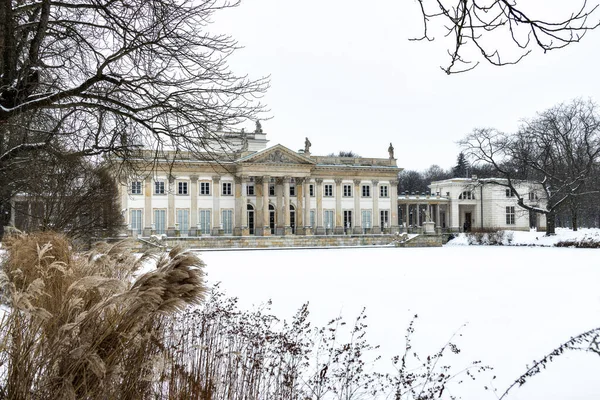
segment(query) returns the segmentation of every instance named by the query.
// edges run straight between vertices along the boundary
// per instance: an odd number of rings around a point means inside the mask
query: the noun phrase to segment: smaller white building
[[[528,230],[533,227],[542,230],[546,230],[546,220],[545,215],[529,211],[517,205],[517,197],[515,193],[501,184],[506,180],[498,179],[478,179],[474,176],[470,178],[455,178],[433,182],[429,185],[432,194],[448,200],[442,207],[440,223],[441,227],[454,231],[469,231],[475,229],[495,229]],[[530,182],[520,182],[516,184],[512,182],[521,197],[525,199],[526,204],[538,207],[544,207],[545,195],[540,186]]]

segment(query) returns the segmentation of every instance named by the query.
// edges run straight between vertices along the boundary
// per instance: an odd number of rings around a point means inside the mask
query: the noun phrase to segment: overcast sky
[[[306,0],[293,2],[284,0],[245,0],[238,8],[217,13],[211,31],[230,33],[243,47],[229,63],[236,73],[247,73],[250,77],[271,76],[271,87],[263,100],[268,105],[272,119],[262,123],[271,145],[279,143],[294,150],[301,149],[307,136],[312,143],[311,153],[320,155],[349,149],[365,157],[387,157],[388,143],[393,142],[399,167],[422,170],[435,163],[446,169],[454,165],[459,149],[456,142],[476,127],[493,127],[507,131],[516,130],[521,119],[534,117],[537,112],[577,97],[591,98],[600,102],[599,52],[600,30],[588,33],[581,43],[546,53],[536,49],[518,65],[498,68],[484,62],[472,72],[448,76],[439,67],[447,63],[446,44],[441,39],[434,42],[409,42],[409,38],[421,35],[420,13],[415,0]],[[525,0],[526,5],[543,4],[543,15],[566,15],[567,9],[578,1]],[[563,9],[555,9],[553,4],[562,4]],[[249,123],[246,130],[254,128]]]

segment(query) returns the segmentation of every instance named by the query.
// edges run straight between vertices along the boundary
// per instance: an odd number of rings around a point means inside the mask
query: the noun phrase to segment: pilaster
[[[359,234],[363,233],[362,226],[362,215],[360,206],[360,202],[361,194],[360,189],[361,179],[353,179],[354,186],[353,190],[354,198],[354,212],[355,216],[353,219],[354,226],[352,232],[355,234]]]
[[[337,178],[334,180],[335,184],[336,207],[335,218],[335,223],[334,234],[344,234],[343,218],[342,211],[342,178]]]
[[[152,180],[150,176],[145,179],[144,198],[144,223],[143,236],[148,237],[152,235]]]
[[[316,236],[317,235],[323,235],[326,233],[323,224],[323,209],[322,205],[323,195],[323,179],[319,178],[315,180],[316,187],[317,219],[317,226],[314,232]]]
[[[372,233],[377,234],[381,233],[380,220],[379,210],[378,206],[379,192],[379,186],[378,188],[379,180],[372,180],[372,199],[373,203],[372,207],[373,211],[372,217],[373,221],[372,225]]]
[[[390,215],[391,221],[390,220],[391,227],[391,233],[399,233],[398,218],[398,180],[391,180],[390,183],[391,207]]]
[[[220,187],[220,176],[212,176],[213,188],[213,221],[212,236],[218,236],[223,235],[223,229],[221,220],[220,197],[221,192]]]
[[[191,203],[190,218],[190,223],[189,236],[197,236],[198,230],[198,177],[199,176],[193,175],[190,178],[190,194],[191,198],[190,205]]]

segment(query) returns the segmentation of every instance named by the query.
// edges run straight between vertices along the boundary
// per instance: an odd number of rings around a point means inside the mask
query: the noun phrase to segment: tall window
[[[200,195],[210,195],[210,182],[200,182]]]
[[[222,212],[222,222],[223,226],[224,234],[232,234],[233,230],[233,213],[231,209],[223,209]]]
[[[296,196],[296,187],[295,182],[291,182],[290,184],[289,191],[289,195],[292,196]]]
[[[189,230],[189,210],[187,209],[178,209],[177,212],[177,222],[179,230],[182,233],[187,234]]]
[[[246,187],[246,195],[249,196],[255,196],[255,187],[254,183],[248,183]]]
[[[131,194],[142,194],[142,182],[140,181],[135,181],[131,182]]]
[[[330,229],[332,229],[334,226],[334,210],[325,210],[324,213],[324,222],[325,228]]]
[[[331,184],[325,184],[324,187],[324,197],[333,197],[333,185]]]
[[[380,210],[380,227],[382,228],[386,228],[390,227],[389,222],[389,210]]]
[[[343,187],[343,197],[352,197],[352,185],[350,184],[344,184]]]
[[[389,197],[389,190],[387,185],[381,185],[380,188],[380,197],[385,198]]]
[[[166,225],[166,210],[154,210],[154,218],[155,230],[156,234],[163,234],[165,233]]]
[[[230,182],[223,182],[222,185],[222,195],[227,196],[231,196],[232,194],[232,183]]]
[[[137,234],[141,234],[142,232],[142,210],[136,209],[138,210],[131,210],[130,213],[130,220],[131,230]]]
[[[209,209],[200,209],[199,212],[199,225],[200,233],[203,234],[210,234],[211,232],[211,210]]]
[[[316,222],[315,220],[316,214],[315,210],[310,210],[310,226],[314,228],[316,226]]]
[[[361,211],[361,215],[362,227],[365,228],[371,228],[372,226],[372,214],[371,210],[363,210]]]
[[[273,184],[269,184],[269,196],[275,196],[275,185]]]
[[[534,192],[529,192],[529,200],[532,201],[538,200],[538,197],[536,193]]]
[[[154,194],[165,194],[165,182],[163,181],[155,181],[155,189]]]
[[[188,182],[184,181],[179,181],[178,184],[178,189],[177,194],[180,195],[188,195]]]
[[[314,185],[315,184],[309,184],[309,193],[310,197],[314,197],[315,196]]]
[[[371,187],[368,185],[362,185],[362,197],[369,197],[371,196],[370,191]]]
[[[513,206],[507,206],[506,209],[506,224],[509,225],[514,225],[515,223],[515,207]]]

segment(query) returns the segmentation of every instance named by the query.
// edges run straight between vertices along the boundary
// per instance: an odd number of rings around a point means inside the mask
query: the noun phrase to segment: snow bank
[[[536,246],[551,247],[563,242],[574,243],[598,243],[600,246],[600,229],[596,228],[582,228],[577,231],[573,231],[567,228],[557,228],[555,236],[545,236],[545,232],[538,232],[534,230],[528,231],[504,231],[502,245],[509,246]],[[450,240],[446,246],[461,246],[477,244],[488,245],[487,234],[481,234],[483,237],[480,243],[473,239],[474,233],[465,234],[460,232],[454,239]]]

